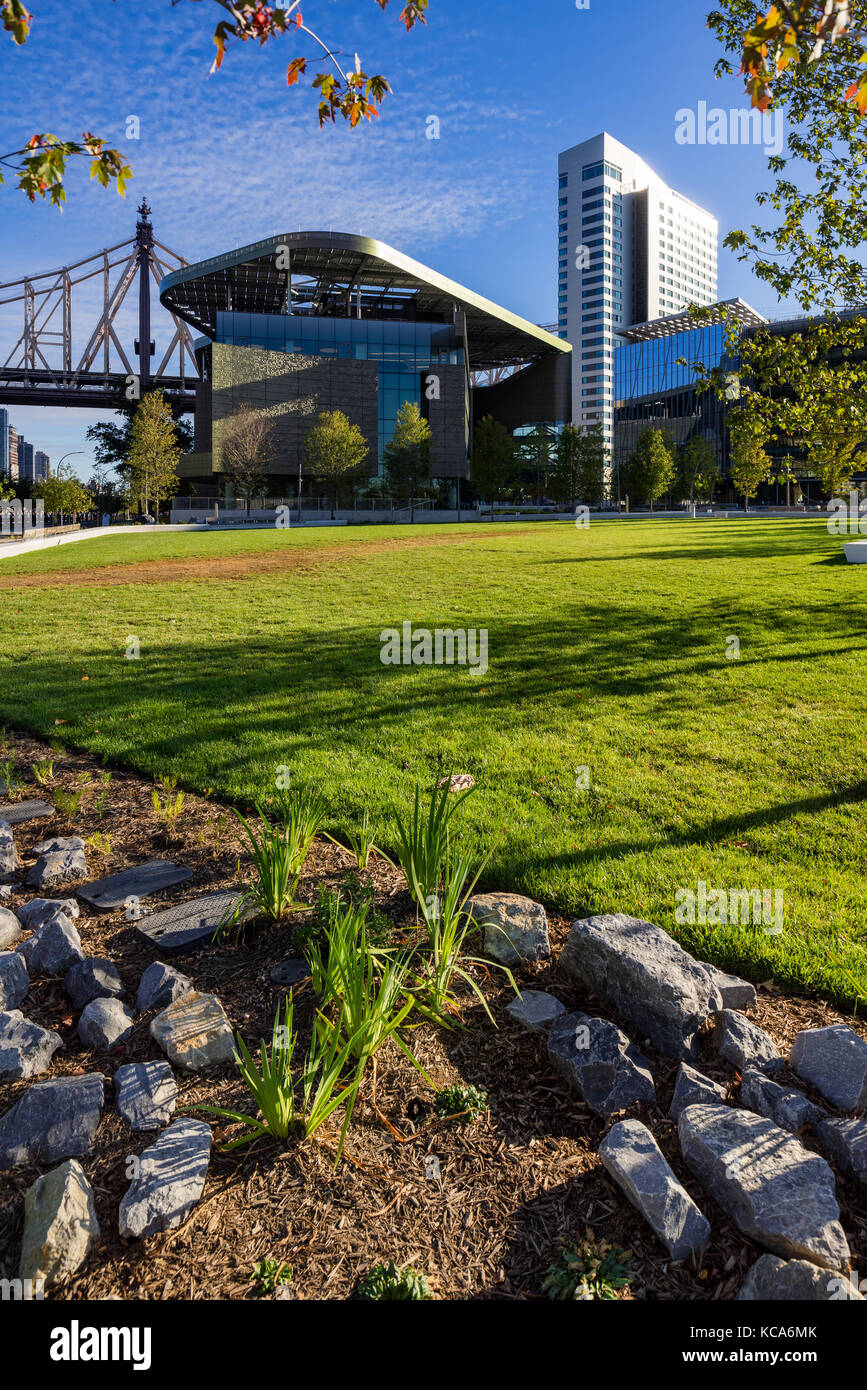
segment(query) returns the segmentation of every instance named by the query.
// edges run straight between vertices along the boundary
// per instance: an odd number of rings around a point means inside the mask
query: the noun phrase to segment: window
[[[568,174],[562,173],[559,176],[559,188],[562,189],[568,187]]]

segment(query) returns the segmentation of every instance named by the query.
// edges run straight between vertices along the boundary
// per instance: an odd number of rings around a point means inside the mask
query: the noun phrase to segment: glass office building
[[[431,372],[445,366],[463,366],[464,354],[458,343],[454,324],[386,319],[333,317],[307,314],[264,314],[217,311],[215,342],[240,347],[257,347],[274,352],[312,356],[321,359],[341,359],[376,363],[378,380],[378,459],[381,463],[385,446],[393,438],[399,406],[410,401],[424,410],[426,399],[425,383]]]
[[[697,387],[702,368],[728,375],[737,373],[737,361],[726,353],[726,323],[734,321],[746,327],[766,323],[764,318],[739,299],[714,305],[710,322],[697,324],[684,312],[633,326],[623,331],[614,362],[614,437],[613,464],[620,470],[634,451],[640,434],[649,427],[664,430],[676,444],[682,444],[698,434],[714,445],[721,474],[728,473],[728,456],[723,403],[714,391],[702,391]]]

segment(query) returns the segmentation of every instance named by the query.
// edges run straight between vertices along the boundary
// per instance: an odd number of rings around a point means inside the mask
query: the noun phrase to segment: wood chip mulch
[[[255,1261],[272,1258],[292,1266],[291,1298],[346,1299],[373,1264],[390,1260],[423,1269],[439,1299],[539,1299],[543,1274],[563,1241],[583,1239],[586,1229],[630,1250],[631,1298],[646,1300],[723,1300],[732,1298],[761,1249],[743,1237],[700,1187],[680,1159],[675,1124],[667,1117],[677,1066],[636,1037],[652,1064],[659,1099],[635,1112],[651,1129],[675,1172],[712,1223],[712,1238],[701,1267],[673,1263],[596,1158],[598,1146],[608,1127],[571,1092],[548,1063],[542,1041],[521,1031],[504,1012],[513,992],[498,969],[474,970],[497,1025],[495,1029],[469,991],[462,998],[464,1028],[450,1031],[423,1024],[409,1038],[416,1056],[439,1088],[463,1080],[488,1092],[490,1113],[468,1125],[436,1118],[430,1089],[399,1050],[390,1044],[379,1054],[376,1111],[368,1077],[361,1088],[343,1159],[335,1165],[336,1133],[284,1148],[271,1141],[221,1153],[219,1121],[204,1196],[179,1230],[127,1245],[117,1235],[117,1207],[128,1185],[129,1161],[156,1138],[131,1131],[108,1103],[92,1150],[82,1161],[95,1192],[103,1241],[72,1281],[49,1292],[53,1299],[249,1299],[261,1296],[249,1277]],[[51,799],[52,788],[36,785],[30,763],[53,756],[53,787],[90,786],[70,827],[60,814],[14,827],[25,869],[32,846],[53,833],[103,837],[85,851],[94,879],[152,858],[170,858],[193,869],[193,879],[148,901],[153,909],[243,882],[248,861],[230,809],[189,793],[174,831],[167,831],[153,814],[151,782],[115,768],[102,805],[101,765],[90,756],[51,750],[35,739],[17,734],[0,756],[17,758],[21,798]],[[170,962],[192,978],[196,988],[217,994],[234,1028],[253,1046],[269,1033],[284,991],[270,982],[269,969],[295,951],[291,924],[253,929],[240,945],[216,945]],[[57,980],[34,980],[26,1008],[29,1019],[60,1032],[65,1045],[52,1061],[51,1077],[101,1070],[108,1078],[123,1063],[163,1056],[149,1034],[152,1013],[139,1018],[127,1043],[99,1059],[80,1046],[77,1019]],[[416,929],[402,875],[379,856],[358,877],[351,854],[318,839],[306,865],[300,897],[313,903],[317,889],[370,883],[376,907],[392,920],[396,940]],[[786,1054],[798,1029],[844,1021],[867,1039],[867,1025],[821,1000],[788,996],[768,981],[751,1016]],[[113,959],[133,1004],[140,975],[156,956],[121,912],[78,918],[84,951]],[[560,971],[557,962],[571,923],[548,903],[551,961],[526,966],[516,977],[520,986],[549,990],[569,1006],[613,1018],[609,1010]],[[29,1166],[0,1173],[0,1278],[16,1276],[26,1190],[43,1170]],[[179,1107],[202,1102],[250,1110],[246,1091],[231,1062],[190,1076],[177,1072]],[[837,1191],[855,1268],[867,1266],[867,1200],[856,1184],[840,1178]],[[736,1094],[736,1073],[714,1055],[708,1039],[700,1067]],[[296,1019],[304,1040],[314,1003],[309,982],[295,989]],[[16,887],[0,903],[14,909],[35,894]],[[3,1113],[27,1087],[24,1082],[3,1087]],[[430,1177],[429,1155],[439,1159],[439,1177]]]

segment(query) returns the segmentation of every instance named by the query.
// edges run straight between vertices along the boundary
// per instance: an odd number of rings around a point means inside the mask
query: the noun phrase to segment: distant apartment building
[[[50,474],[50,457],[43,451],[36,450],[34,456],[34,477],[33,481],[37,482],[48,478]]]
[[[17,481],[19,477],[18,444],[19,437],[16,428],[10,423],[7,430],[9,474],[10,480]]]
[[[614,355],[623,330],[679,311],[691,304],[714,304],[717,299],[717,219],[663,182],[637,154],[605,132],[559,154],[558,231],[558,335],[573,345],[572,419],[579,427],[590,428],[601,422],[609,449],[614,445],[613,409]]]
[[[18,444],[18,477],[20,481],[33,483],[34,479],[34,445],[19,435]]]
[[[0,406],[0,479],[10,478],[9,445],[9,421],[8,410]]]

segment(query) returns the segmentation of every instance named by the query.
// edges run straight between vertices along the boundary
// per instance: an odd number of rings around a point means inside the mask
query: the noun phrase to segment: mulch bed
[[[126,1246],[117,1236],[117,1208],[128,1185],[128,1161],[157,1137],[132,1132],[108,1104],[93,1149],[82,1161],[95,1192],[103,1242],[75,1279],[49,1292],[53,1299],[250,1299],[260,1296],[249,1278],[254,1261],[271,1257],[292,1267],[291,1297],[302,1299],[347,1299],[370,1266],[390,1259],[425,1271],[437,1298],[537,1299],[545,1270],[564,1239],[582,1239],[586,1231],[630,1249],[631,1298],[650,1300],[731,1299],[761,1250],[742,1236],[691,1176],[680,1158],[675,1125],[667,1116],[677,1065],[644,1046],[657,1082],[658,1104],[638,1108],[681,1181],[711,1221],[712,1237],[701,1268],[674,1263],[602,1168],[595,1152],[608,1127],[571,1092],[548,1063],[543,1043],[520,1030],[503,1011],[513,992],[499,970],[474,970],[498,1027],[493,1027],[469,991],[462,999],[465,1028],[448,1031],[424,1023],[409,1039],[420,1062],[440,1088],[461,1079],[488,1092],[490,1112],[470,1125],[436,1118],[430,1090],[398,1049],[389,1043],[379,1056],[376,1101],[391,1130],[372,1105],[370,1076],[362,1084],[343,1158],[335,1167],[336,1133],[285,1148],[271,1141],[221,1154],[219,1121],[204,1196],[180,1229]],[[14,836],[26,868],[31,847],[51,834],[111,837],[106,853],[88,845],[88,862],[94,879],[152,858],[171,858],[193,870],[192,880],[147,901],[155,908],[244,882],[247,859],[231,812],[213,801],[188,794],[174,832],[167,832],[152,812],[152,783],[121,769],[113,769],[102,815],[98,813],[100,763],[65,751],[54,753],[54,785],[71,790],[86,773],[92,787],[70,828],[60,815],[16,826]],[[269,968],[294,953],[291,924],[253,929],[241,945],[214,945],[171,962],[203,990],[217,994],[233,1025],[251,1045],[268,1036],[285,990],[270,983]],[[125,1062],[163,1057],[148,1033],[152,1013],[138,1019],[128,1042],[107,1057],[84,1051],[60,981],[34,980],[26,1016],[61,1033],[66,1047],[53,1060],[50,1077],[100,1070],[109,1077]],[[155,956],[121,912],[80,917],[77,924],[86,953],[112,958],[134,1003],[138,979]],[[845,1021],[867,1039],[867,1027],[821,1000],[787,996],[767,981],[752,1015],[786,1053],[798,1029]],[[548,904],[551,961],[526,966],[516,976],[521,986],[549,990],[570,1006],[613,1018],[609,1010],[566,976],[556,965],[571,923]],[[25,1192],[42,1169],[19,1168],[0,1173],[0,1278],[16,1276]],[[251,1103],[232,1063],[188,1075],[177,1071],[180,1107],[203,1102],[249,1110]],[[392,920],[396,940],[416,929],[402,875],[378,856],[358,878],[373,886],[375,906]],[[317,888],[347,887],[357,874],[352,855],[320,839],[309,857],[299,897],[313,903]],[[867,1263],[867,1201],[855,1183],[838,1180],[842,1217],[856,1269]],[[0,756],[17,756],[21,798],[52,795],[34,782],[29,764],[52,753],[36,739],[21,735]],[[297,1022],[304,1042],[314,1002],[309,982],[295,990]],[[735,1088],[732,1070],[715,1058],[708,1040],[702,1070]],[[4,1113],[28,1085],[17,1082],[3,1089]],[[14,909],[35,895],[15,889],[0,902]],[[427,1156],[439,1158],[439,1179],[426,1176]]]

